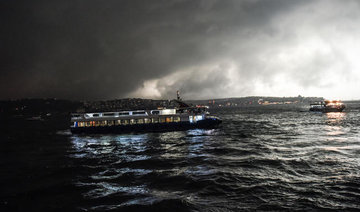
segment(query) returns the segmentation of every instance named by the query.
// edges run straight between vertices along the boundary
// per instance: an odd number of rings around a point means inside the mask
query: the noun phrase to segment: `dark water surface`
[[[0,209],[12,211],[48,211],[57,210],[102,211],[106,210],[121,211],[194,211],[313,210],[331,209],[336,210],[360,210],[360,111],[358,107],[348,108],[346,112],[325,114],[301,112],[299,108],[285,108],[265,107],[254,108],[222,109],[214,112],[224,120],[220,128],[212,130],[193,130],[178,132],[114,135],[77,136],[65,131],[46,130],[38,123],[27,124],[16,130],[3,132],[1,138]]]

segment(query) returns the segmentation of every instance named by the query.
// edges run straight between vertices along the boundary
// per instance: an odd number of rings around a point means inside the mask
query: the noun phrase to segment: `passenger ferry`
[[[315,112],[326,112],[324,113],[331,112],[341,112],[345,109],[345,105],[340,101],[339,100],[335,100],[329,101],[331,100],[324,100],[326,101],[314,103],[310,104],[310,109],[308,110]]]
[[[110,112],[78,113],[71,114],[71,124],[70,128],[72,133],[117,133],[140,132],[150,132],[175,131],[202,128],[213,128],[219,125],[222,121],[218,118],[209,114],[207,106],[196,107],[192,107],[181,101],[179,94],[177,100],[173,100],[179,104],[179,107],[171,109],[141,110],[133,110]]]

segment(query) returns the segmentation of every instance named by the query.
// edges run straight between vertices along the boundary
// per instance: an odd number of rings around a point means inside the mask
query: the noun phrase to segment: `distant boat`
[[[325,101],[313,103],[310,104],[310,109],[308,110],[315,112],[325,112],[323,113],[332,112],[341,112],[345,109],[345,105],[339,100],[325,100]]]
[[[29,118],[28,118],[25,120],[32,121],[44,121],[42,117],[40,116],[34,116]]]
[[[192,107],[181,101],[179,94],[177,100],[172,100],[178,103],[179,107],[168,109],[122,111],[110,112],[76,113],[72,114],[70,128],[72,133],[116,133],[139,132],[149,132],[170,131],[185,130],[199,128],[214,128],[222,122],[219,118],[210,115],[207,111],[208,106]]]

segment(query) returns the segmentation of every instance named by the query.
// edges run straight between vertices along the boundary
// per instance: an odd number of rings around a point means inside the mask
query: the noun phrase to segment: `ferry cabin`
[[[221,122],[218,118],[208,115],[203,108],[193,108],[191,109],[173,109],[151,110],[122,111],[118,112],[104,112],[92,113],[72,114],[71,121],[71,131],[74,133],[80,133],[84,132],[89,133],[121,132],[134,131],[156,131],[181,130],[195,128],[206,128],[220,123]]]

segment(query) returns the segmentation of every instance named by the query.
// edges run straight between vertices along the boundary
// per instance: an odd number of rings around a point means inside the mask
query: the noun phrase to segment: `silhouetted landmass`
[[[194,104],[206,105],[210,107],[234,107],[255,106],[274,105],[297,104],[308,104],[311,102],[323,101],[325,99],[322,97],[304,97],[300,96],[296,97],[269,97],[253,96],[249,96],[251,97],[231,98],[216,99],[202,100],[191,100],[187,102]]]
[[[14,116],[18,115],[27,116],[50,116],[56,114],[64,114],[74,112],[91,112],[106,111],[129,110],[156,109],[160,107],[167,108],[175,106],[174,102],[169,100],[158,100],[134,98],[129,98],[123,99],[101,101],[75,101],[52,99],[26,99],[16,100],[0,101],[0,113],[2,116],[6,115],[10,115]],[[272,104],[308,104],[315,101],[322,101],[323,97],[262,97],[255,96],[251,97],[231,98],[202,100],[190,100],[185,102],[195,105],[206,105],[210,107],[229,107],[256,106]]]
[[[37,128],[42,130],[46,129],[51,130],[68,129],[70,117],[70,113],[77,112],[89,112],[129,110],[156,109],[160,107],[165,108],[171,108],[175,106],[173,101],[167,100],[158,100],[134,98],[128,98],[126,99],[120,99],[104,101],[75,101],[52,99],[27,99],[0,101],[0,117],[2,121],[0,123],[1,130],[15,130],[19,128],[39,126]],[[234,107],[266,107],[269,105],[276,107],[279,105],[285,106],[289,105],[294,106],[298,105],[302,106],[307,105],[311,102],[322,101],[323,97],[268,97],[250,96],[252,97],[231,98],[200,100],[185,100],[191,105],[205,105],[211,108]],[[350,108],[352,103],[358,101],[348,101]]]
[[[48,132],[54,130],[67,129],[69,125],[70,115],[71,111],[76,111],[78,107],[82,107],[82,103],[78,101],[74,101],[53,99],[22,99],[18,100],[0,101],[0,131],[15,131],[19,129],[19,128],[24,129],[37,130],[39,133],[44,132]]]
[[[62,100],[52,99],[20,99],[22,100],[0,101],[0,114],[3,116],[11,115],[12,116],[21,116],[25,117],[32,116],[47,116],[59,114],[66,114],[77,109],[77,108],[82,107],[82,103],[77,101]]]

